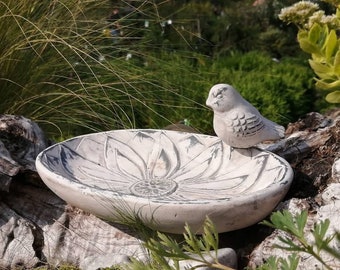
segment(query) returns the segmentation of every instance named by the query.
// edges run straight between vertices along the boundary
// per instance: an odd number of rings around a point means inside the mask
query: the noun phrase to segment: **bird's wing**
[[[236,136],[249,137],[254,135],[260,132],[265,126],[263,119],[261,115],[247,112],[239,112],[236,111],[229,113],[227,117],[228,117],[229,121],[227,121],[232,131]]]

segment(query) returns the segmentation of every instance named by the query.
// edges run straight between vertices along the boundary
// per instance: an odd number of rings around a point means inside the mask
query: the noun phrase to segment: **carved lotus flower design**
[[[226,231],[254,223],[271,211],[287,191],[292,179],[292,171],[287,162],[271,153],[254,148],[244,149],[233,149],[223,143],[219,138],[205,135],[162,130],[118,130],[92,134],[74,138],[55,145],[43,151],[37,158],[37,170],[46,184],[58,195],[71,204],[103,217],[112,217],[113,205],[122,200],[132,209],[146,220],[157,220],[157,230],[180,233],[186,221],[198,227],[208,214],[213,220],[215,214],[218,231]]]
[[[42,161],[50,170],[61,174],[66,178],[88,187],[100,190],[110,190],[119,194],[129,195],[148,198],[154,201],[172,201],[180,203],[193,201],[203,203],[212,200],[224,200],[232,196],[248,193],[264,188],[272,182],[266,182],[266,176],[275,176],[274,182],[279,182],[284,176],[287,169],[279,160],[265,152],[261,152],[255,149],[238,151],[224,147],[222,142],[218,138],[194,134],[183,134],[176,132],[148,130],[132,130],[100,133],[95,136],[85,136],[81,138],[75,138],[57,146]],[[268,165],[269,158],[272,165],[264,171],[263,167]]]

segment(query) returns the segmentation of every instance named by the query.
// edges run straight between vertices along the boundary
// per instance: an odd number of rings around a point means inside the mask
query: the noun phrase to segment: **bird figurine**
[[[206,105],[212,108],[214,112],[213,124],[216,135],[224,142],[234,148],[248,148],[256,145],[264,141],[283,139],[285,131],[284,127],[277,124],[262,116],[257,109],[244,99],[231,85],[225,84],[215,84],[210,90],[209,95],[206,101]]]

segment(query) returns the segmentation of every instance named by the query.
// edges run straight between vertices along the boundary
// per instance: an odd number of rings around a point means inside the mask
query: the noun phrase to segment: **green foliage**
[[[3,113],[23,115],[39,123],[49,136],[62,138],[95,131],[126,128],[164,127],[164,123],[178,122],[188,115],[173,114],[179,106],[191,109],[196,105],[202,112],[203,105],[191,100],[189,96],[180,92],[167,81],[159,84],[160,74],[164,75],[162,67],[155,69],[145,68],[146,61],[156,63],[159,56],[150,55],[148,44],[142,44],[138,47],[133,44],[136,27],[133,18],[139,10],[146,16],[156,22],[159,18],[156,7],[149,5],[143,6],[122,18],[124,29],[124,39],[117,38],[117,42],[103,34],[109,25],[105,21],[109,7],[108,2],[91,0],[83,2],[58,0],[51,3],[34,0],[14,1],[0,1],[0,26],[6,30],[0,33],[0,87],[3,93],[0,102],[0,108]],[[133,56],[130,62],[125,59],[127,52]],[[173,79],[179,85],[178,78]],[[176,75],[183,71],[178,70]],[[161,61],[165,66],[167,62]],[[172,97],[168,100],[167,95]]]
[[[307,211],[302,211],[300,215],[296,216],[294,216],[287,210],[282,211],[284,212],[276,212],[272,214],[270,218],[270,222],[266,221],[261,222],[265,225],[275,228],[277,228],[297,237],[300,239],[302,239],[304,235],[304,229],[307,221],[307,217],[308,215]]]
[[[261,113],[270,119],[282,124],[286,124],[295,120],[302,115],[310,111],[314,110],[315,92],[312,83],[312,73],[309,68],[305,65],[303,59],[297,60],[287,58],[282,59],[278,62],[273,60],[269,55],[261,52],[251,52],[244,54],[237,53],[219,60],[213,63],[210,69],[215,76],[211,76],[211,82],[225,82],[234,85],[246,99],[259,109]]]
[[[205,55],[214,56],[219,56],[228,54],[230,50],[237,50],[242,52],[246,52],[260,49],[271,53],[276,57],[282,57],[288,55],[296,55],[296,51],[297,44],[294,39],[295,33],[291,31],[291,28],[282,28],[276,17],[278,7],[284,4],[287,0],[276,1],[272,0],[267,1],[256,7],[252,5],[254,1],[186,1],[177,0],[173,1],[145,1],[138,18],[140,26],[142,20],[147,20],[150,26],[146,29],[141,27],[137,31],[145,50],[147,48],[158,51],[194,51]],[[154,11],[157,17],[146,16],[144,10],[152,3],[155,8]],[[270,36],[274,39],[274,43],[267,43],[263,42]],[[280,35],[271,35],[270,32],[282,33]],[[132,47],[137,47],[140,45],[133,42]],[[122,1],[114,1],[118,4]],[[129,19],[133,18],[129,15]]]
[[[110,8],[106,0],[97,1],[93,0],[83,2],[58,0],[53,3],[27,0],[21,1],[0,1],[0,26],[5,30],[0,35],[0,86],[4,95],[0,102],[0,108],[3,113],[23,115],[39,123],[48,136],[61,139],[89,132],[125,128],[160,128],[187,118],[193,126],[203,133],[212,133],[212,113],[204,105],[210,87],[215,83],[224,82],[233,84],[268,117],[283,124],[292,121],[313,108],[313,93],[306,72],[299,64],[284,60],[279,64],[272,62],[269,56],[253,52],[244,56],[239,53],[225,53],[224,49],[241,47],[237,40],[247,47],[244,38],[236,36],[237,32],[243,32],[242,27],[235,21],[246,17],[248,27],[256,26],[248,15],[258,12],[250,7],[246,11],[238,10],[237,14],[230,11],[242,4],[237,1],[215,6],[208,1],[190,2],[186,5],[175,1],[133,3],[134,9],[122,12],[121,23],[124,35],[114,40],[107,36],[108,24],[105,20]],[[143,27],[147,19],[150,27]],[[225,32],[218,31],[222,26]],[[253,28],[249,33],[256,33]],[[225,29],[229,23],[231,28]]]
[[[315,73],[318,77],[316,80],[316,87],[321,90],[332,91],[331,93],[326,96],[326,100],[331,103],[340,103],[340,59],[339,40],[334,29],[329,29],[328,25],[320,25],[316,23],[308,30],[299,30],[298,39],[300,46],[305,52],[310,53],[312,57],[309,61],[309,63]]]
[[[309,254],[321,262],[326,269],[333,269],[321,258],[321,252],[327,252],[335,259],[340,260],[340,255],[337,250],[331,243],[332,239],[340,242],[340,237],[338,233],[327,235],[330,223],[328,219],[315,223],[312,231],[313,241],[306,237],[306,228],[308,214],[307,211],[303,211],[299,214],[293,216],[287,209],[280,212],[273,212],[269,221],[266,220],[261,223],[270,227],[286,232],[288,236],[278,236],[283,245],[275,245],[274,247],[293,252],[286,258],[279,258],[272,256],[262,265],[255,269],[260,270],[296,270],[299,265],[299,253],[304,252]],[[123,269],[140,270],[145,269],[166,269],[170,270],[179,269],[179,262],[183,260],[192,260],[198,263],[199,267],[214,267],[214,269],[231,269],[218,263],[217,255],[219,236],[212,222],[207,218],[205,222],[202,236],[195,235],[191,230],[189,226],[184,227],[186,232],[183,235],[184,241],[179,243],[171,236],[159,232],[144,243],[149,253],[149,262],[144,262],[133,259],[131,264],[120,266]],[[207,259],[206,255],[213,259],[212,263]]]
[[[0,85],[3,97],[0,102],[0,108],[3,113],[16,114],[21,114],[33,119],[43,126],[47,130],[53,130],[53,134],[59,132],[75,134],[77,129],[86,130],[98,130],[99,126],[112,127],[119,123],[119,118],[124,116],[123,112],[114,106],[114,102],[108,100],[106,91],[100,84],[98,70],[102,72],[110,72],[114,75],[116,71],[100,62],[98,58],[100,51],[95,45],[101,34],[102,25],[94,18],[87,20],[85,13],[97,8],[98,12],[108,6],[103,2],[93,1],[87,1],[80,4],[76,1],[56,1],[52,3],[44,1],[9,1],[0,1],[0,27],[7,30],[0,33],[0,66],[1,74]],[[113,117],[114,109],[118,112],[117,118]],[[103,49],[106,43],[103,38]]]
[[[275,247],[294,252],[293,255],[295,258],[288,258],[290,264],[294,268],[285,268],[288,269],[294,269],[296,259],[296,252],[304,252],[309,254],[315,258],[327,269],[333,269],[322,257],[320,252],[324,251],[332,255],[334,259],[340,260],[340,255],[337,250],[329,243],[335,238],[339,243],[339,237],[338,233],[327,236],[327,231],[331,222],[327,219],[314,224],[312,235],[315,241],[310,241],[306,236],[305,228],[307,221],[308,214],[306,210],[295,216],[293,216],[289,211],[285,210],[281,212],[276,212],[272,214],[269,221],[263,221],[262,224],[281,230],[289,234],[286,237],[279,236],[279,239],[284,245],[275,245]],[[284,263],[288,265],[288,261]]]
[[[165,126],[172,122],[184,119],[189,119],[191,124],[199,130],[205,133],[213,133],[212,126],[213,113],[203,107],[210,88],[213,84],[223,82],[234,85],[241,93],[247,99],[267,117],[282,124],[286,124],[297,119],[302,115],[315,109],[314,105],[315,93],[312,83],[312,71],[304,63],[305,59],[283,59],[279,62],[274,62],[268,54],[258,52],[240,53],[236,52],[230,55],[213,59],[197,54],[187,54],[176,52],[165,52],[160,55],[155,53],[152,58],[150,54],[143,61],[147,63],[143,70],[143,79],[159,87],[153,98],[145,100],[145,93],[150,92],[150,84],[144,83],[139,84],[140,91],[137,95],[138,99],[144,100],[146,105],[152,109],[145,116],[143,104],[134,102],[134,110],[141,113],[136,114],[136,121],[145,127]],[[166,118],[161,116],[166,114]]]
[[[158,232],[156,238],[152,238],[145,242],[145,246],[149,252],[150,256],[150,261],[146,263],[134,259],[131,264],[126,265],[127,269],[139,270],[156,269],[165,269],[172,270],[179,269],[179,261],[186,260],[190,260],[200,263],[191,269],[194,269],[201,267],[210,267],[215,269],[228,270],[232,269],[219,263],[217,258],[218,242],[218,234],[213,224],[208,217],[205,222],[202,236],[198,236],[192,231],[188,225],[184,228],[186,232],[183,235],[184,239],[184,243],[179,243],[171,237],[165,234]],[[206,258],[207,256],[211,258],[212,262]]]
[[[286,56],[290,56],[296,54],[298,47],[296,40],[291,38],[292,34],[288,34],[281,29],[274,27],[269,27],[265,32],[261,32],[258,37],[259,51],[266,51],[270,53],[270,55],[274,56],[277,58],[281,58]]]
[[[295,253],[291,254],[293,255],[289,255],[287,259],[279,258],[273,256],[269,257],[267,261],[262,265],[256,268],[258,270],[296,270],[298,266],[299,262],[299,258],[297,254]]]
[[[340,103],[340,56],[339,39],[336,33],[340,26],[340,9],[337,9],[336,13],[331,16],[326,16],[323,11],[319,10],[319,5],[306,1],[301,1],[288,8],[283,9],[280,15],[280,18],[285,21],[294,23],[300,27],[297,37],[302,50],[311,55],[309,63],[314,72],[317,76],[316,81],[316,89],[324,90],[330,93],[326,96],[326,100],[331,103]]]

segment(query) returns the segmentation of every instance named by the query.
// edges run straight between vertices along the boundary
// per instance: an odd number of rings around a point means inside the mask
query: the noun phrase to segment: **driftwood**
[[[43,133],[39,126],[34,122],[21,116],[4,115],[0,115],[0,190],[6,190],[8,191],[12,178],[20,172],[27,171],[35,171],[35,159],[38,153],[45,149],[47,146],[47,142]]]
[[[109,256],[117,261],[126,260],[126,256],[143,256],[140,241],[131,235],[127,228],[120,229],[78,209],[72,208],[48,189],[42,182],[35,170],[34,162],[38,153],[47,147],[47,141],[39,127],[33,122],[23,117],[3,115],[0,118],[0,216],[0,269],[7,269],[21,266],[29,268],[44,264],[54,265],[67,264],[88,266],[93,261],[100,260]]]
[[[334,232],[339,231],[340,223],[340,138],[340,110],[335,110],[326,117],[317,113],[310,113],[304,118],[288,127],[287,132],[291,134],[284,142],[271,146],[271,150],[284,157],[288,160],[295,171],[295,175],[293,184],[288,194],[287,199],[278,205],[277,210],[288,209],[291,213],[296,214],[304,210],[308,210],[308,220],[305,230],[307,239],[313,239],[312,233],[314,224],[326,219],[330,220],[330,226],[327,232],[326,236],[330,237]],[[258,245],[251,253],[249,257],[248,267],[253,268],[262,264],[271,256],[287,258],[292,253],[272,246],[283,244],[279,241],[279,237],[288,237],[283,231],[275,230]],[[322,269],[323,267],[320,262],[308,254],[302,252],[299,255],[300,262],[297,269]],[[322,258],[334,269],[340,269],[340,261],[326,253],[321,253]],[[334,238],[330,245],[336,246],[336,241]]]
[[[0,211],[0,266],[4,268],[12,268],[20,265],[28,268],[47,263],[53,265],[67,264],[78,265],[93,257],[97,259],[110,253],[112,257],[119,255],[137,255],[142,252],[140,243],[137,239],[123,231],[91,215],[69,206],[46,188],[34,186],[19,179],[15,179],[10,188],[10,192],[1,194]]]
[[[34,162],[36,155],[47,146],[47,141],[40,129],[35,123],[22,117],[3,115],[0,119],[0,268],[12,268],[18,266],[29,268],[43,264],[58,265],[66,263],[93,270],[100,266],[100,262],[109,258],[114,258],[116,262],[127,261],[127,256],[144,257],[144,252],[139,241],[128,228],[115,226],[69,205],[55,195],[44,185],[35,171]],[[261,145],[287,159],[295,170],[295,179],[287,199],[294,197],[304,198],[316,195],[332,182],[331,169],[335,159],[339,157],[340,119],[338,110],[326,116],[315,113],[311,113],[304,118],[288,127],[286,139],[278,143],[268,146]],[[250,251],[247,243],[235,243],[230,240],[222,241],[235,235],[246,235],[249,229],[238,232],[221,235],[222,247],[231,247],[236,249],[238,254],[249,255]],[[321,162],[323,166],[315,167],[315,162]],[[97,265],[91,268],[90,265]]]

